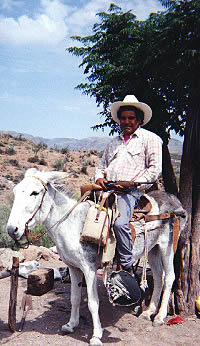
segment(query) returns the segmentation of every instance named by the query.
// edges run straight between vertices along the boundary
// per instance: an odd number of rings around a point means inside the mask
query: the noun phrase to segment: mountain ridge
[[[23,137],[32,141],[36,143],[42,143],[47,145],[48,147],[53,148],[61,149],[66,147],[70,150],[74,151],[85,150],[95,150],[99,152],[104,150],[107,144],[108,144],[112,137],[105,136],[99,137],[90,137],[79,139],[74,138],[70,138],[56,137],[51,139],[43,137],[38,136],[34,136],[26,133],[21,133],[14,131],[0,131],[1,134],[6,133],[16,137]],[[170,153],[177,154],[182,154],[182,142],[176,139],[170,139],[169,142],[169,149]]]

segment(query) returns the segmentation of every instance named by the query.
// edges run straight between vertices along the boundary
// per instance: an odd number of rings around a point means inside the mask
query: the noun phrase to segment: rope
[[[47,184],[44,184],[42,180],[37,177],[33,177],[39,180],[41,182],[45,189],[39,206],[32,216],[25,224],[25,230],[24,234],[25,234],[27,240],[27,244],[24,244],[28,246],[30,245],[30,238],[34,238],[33,239],[31,242],[32,244],[36,242],[45,234],[53,228],[63,222],[76,207],[84,200],[89,196],[90,192],[91,191],[86,191],[84,194],[71,209],[54,224],[47,230],[42,233],[35,236],[30,235],[29,232],[28,225],[29,223],[40,209],[42,205],[44,197],[48,189],[44,186]],[[19,247],[19,244],[18,245]]]
[[[46,231],[46,233],[50,230],[64,221],[69,215],[82,201],[86,199],[87,195],[88,197],[90,193],[90,191],[87,191],[77,202],[69,211],[65,214],[54,224]]]
[[[144,292],[146,288],[148,288],[147,278],[146,276],[147,266],[148,250],[148,234],[147,229],[145,224],[144,233],[144,240],[145,244],[144,255],[144,259],[143,268],[142,277],[140,285],[140,287]]]

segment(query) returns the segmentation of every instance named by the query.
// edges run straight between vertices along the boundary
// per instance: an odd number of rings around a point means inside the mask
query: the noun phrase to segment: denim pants
[[[123,269],[127,269],[131,267],[133,264],[133,259],[132,252],[133,246],[131,230],[129,227],[129,221],[131,217],[137,200],[139,196],[137,193],[137,197],[132,193],[126,193],[122,194],[119,194],[117,197],[119,216],[115,221],[114,226],[114,230],[117,242],[117,250],[120,260],[121,266],[122,264]]]

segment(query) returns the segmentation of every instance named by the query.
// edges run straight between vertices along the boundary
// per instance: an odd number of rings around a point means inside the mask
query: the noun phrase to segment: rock
[[[53,253],[58,254],[58,252],[56,246],[52,246],[54,247],[50,247],[49,250],[51,250]]]
[[[55,259],[59,259],[59,256],[54,253],[49,249],[42,246],[40,246],[30,245],[29,247],[24,249],[20,249],[20,251],[23,255],[26,261],[38,260],[42,258],[43,259],[47,261],[52,258]]]
[[[40,246],[39,249],[41,254],[41,258],[42,258],[47,261],[51,259],[51,258],[55,259],[59,259],[59,256],[49,249],[42,246]]]
[[[27,288],[27,293],[33,295],[40,296],[46,293],[54,287],[54,270],[52,269],[40,269],[36,271],[34,271],[28,275]]]
[[[2,268],[1,271],[7,270],[11,270],[12,266],[13,257],[19,257],[19,262],[23,262],[24,261],[24,257],[22,253],[19,251],[15,251],[9,248],[0,248],[0,262],[1,260],[0,268]]]

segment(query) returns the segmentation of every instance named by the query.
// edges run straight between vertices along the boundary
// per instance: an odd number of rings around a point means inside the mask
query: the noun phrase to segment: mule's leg
[[[68,333],[73,333],[74,331],[74,327],[78,326],[79,322],[79,310],[81,298],[82,280],[83,274],[81,270],[77,268],[73,267],[69,267],[71,282],[71,304],[72,306],[70,319],[68,323],[62,326],[62,331]]]
[[[88,307],[92,316],[93,324],[93,335],[90,341],[90,345],[94,345],[99,346],[97,345],[102,345],[102,343],[100,339],[102,338],[102,329],[99,316],[99,301],[97,289],[97,275],[96,270],[94,270],[90,268],[84,272],[84,273],[87,286],[88,300]]]
[[[148,309],[141,314],[140,317],[144,319],[151,320],[151,316],[155,314],[157,312],[163,285],[163,268],[162,264],[160,251],[158,246],[156,246],[149,252],[148,256],[148,260],[153,276],[154,287],[151,300]]]
[[[164,282],[162,299],[160,309],[153,322],[153,325],[156,326],[162,325],[164,323],[164,319],[167,315],[167,311],[169,299],[171,293],[171,289],[175,278],[174,268],[173,261],[174,257],[173,250],[173,246],[169,247],[169,246],[166,248],[162,247],[160,248],[162,259],[163,266],[165,274]]]

